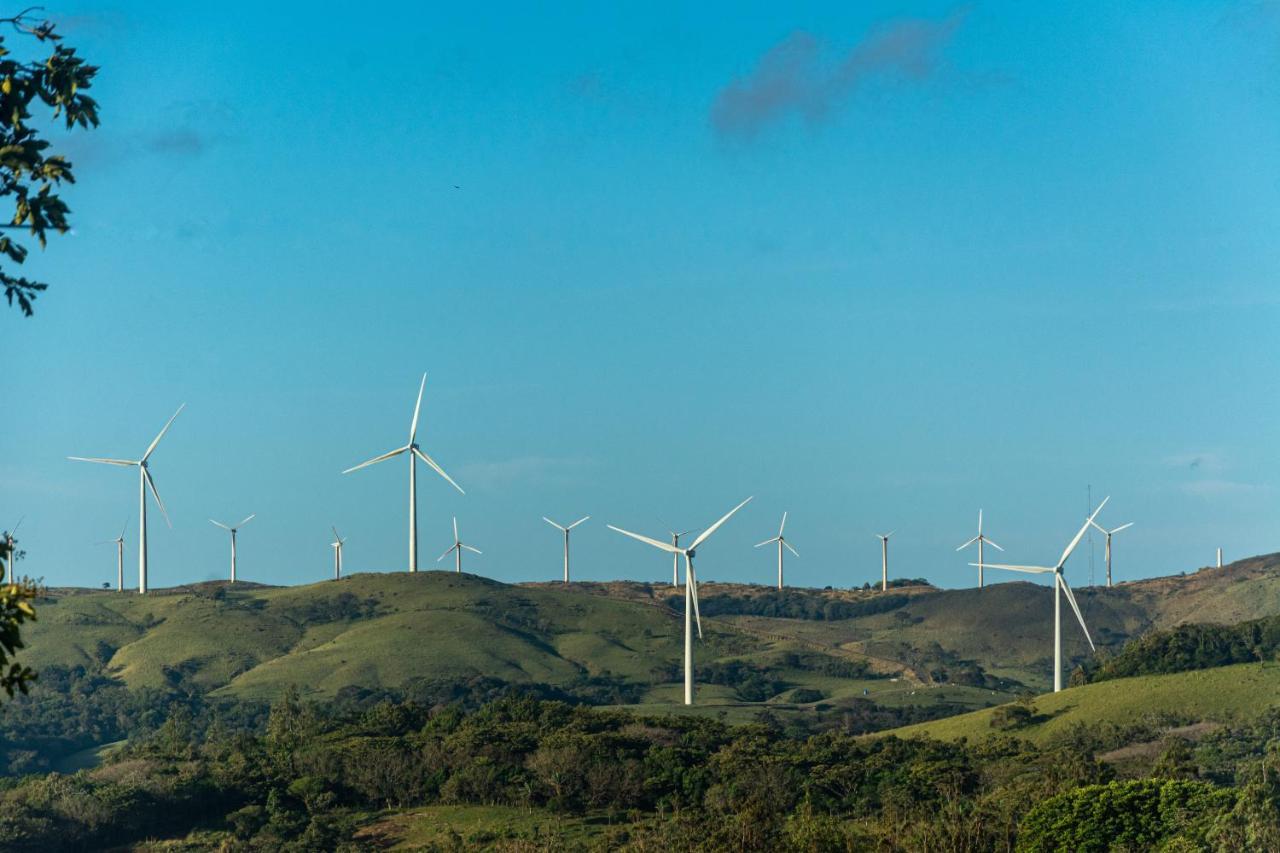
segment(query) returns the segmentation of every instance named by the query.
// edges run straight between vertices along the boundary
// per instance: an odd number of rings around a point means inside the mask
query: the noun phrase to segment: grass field
[[[1040,744],[1066,733],[1077,723],[1109,722],[1124,725],[1160,716],[1186,723],[1244,721],[1280,704],[1280,663],[1251,663],[1189,672],[1111,680],[1039,696],[1034,701],[1037,722],[1009,732],[991,728],[993,708],[881,733],[906,737],[927,736],[942,739],[978,739],[1008,732]]]
[[[386,850],[454,849],[452,845],[460,843],[467,849],[484,849],[501,842],[523,842],[535,849],[575,850],[580,849],[598,849],[605,845],[611,831],[625,829],[626,823],[611,822],[603,815],[563,816],[542,810],[499,806],[433,806],[379,815],[356,833],[356,839]]]

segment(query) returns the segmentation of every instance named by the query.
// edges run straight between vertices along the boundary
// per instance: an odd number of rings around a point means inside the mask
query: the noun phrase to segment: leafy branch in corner
[[[36,617],[32,601],[37,593],[36,585],[30,579],[0,586],[0,686],[11,699],[16,692],[27,693],[30,685],[37,677],[32,669],[15,661],[16,652],[26,646],[21,637],[21,626],[28,621],[35,621]]]
[[[69,210],[56,191],[64,183],[75,183],[71,163],[65,156],[45,153],[51,145],[32,124],[31,106],[38,103],[51,110],[53,121],[61,121],[67,129],[98,127],[98,103],[85,93],[99,69],[76,55],[76,50],[63,45],[53,23],[31,17],[41,7],[31,7],[11,17],[0,17],[0,25],[8,24],[18,33],[52,45],[52,51],[45,60],[24,61],[13,58],[0,35],[0,197],[13,197],[14,211],[10,223],[0,228],[28,231],[44,249],[49,231],[64,233],[69,230]],[[32,302],[48,285],[10,272],[0,266],[0,285],[10,306],[15,302],[26,317],[33,314]],[[24,263],[28,249],[7,235],[0,237],[0,255],[17,265]]]

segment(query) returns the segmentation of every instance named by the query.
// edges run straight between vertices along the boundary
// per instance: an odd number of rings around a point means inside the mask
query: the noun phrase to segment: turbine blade
[[[785,540],[781,540],[784,547],[791,551],[792,554],[797,557],[799,556],[798,552],[787,542]]]
[[[367,467],[398,455],[409,449],[408,445],[380,455],[343,471],[343,474],[349,473]]]
[[[210,522],[219,527],[226,530],[230,530],[232,528],[222,523],[210,518]]]
[[[409,441],[410,446],[414,443],[419,419],[420,408],[424,390],[427,375],[425,371],[420,384],[420,388],[416,403],[412,420]]]
[[[107,458],[92,458],[69,456],[66,458],[73,461],[82,461],[128,467],[140,464],[136,461]]]
[[[1110,531],[1112,535],[1130,527],[1135,523],[1131,522],[1125,524]]]
[[[438,556],[437,562],[441,561],[450,554],[457,548],[456,543],[454,546],[450,546],[439,558]]]
[[[1060,572],[1056,572],[1057,580],[1061,587],[1071,607],[1075,614],[1092,650],[1096,651],[1096,647],[1093,642],[1073,593]]]
[[[567,530],[564,527],[544,516],[542,517],[544,521],[562,531]]]
[[[256,517],[256,513],[252,513],[236,525],[237,529],[238,528],[242,527],[254,518]]]
[[[994,541],[984,537],[983,541],[988,545],[990,545],[1003,553],[1004,549],[1000,546],[994,542]]]
[[[456,517],[453,517],[453,528],[455,540],[455,543],[460,542],[458,531],[458,527]]]
[[[471,551],[477,554],[482,554],[482,551],[472,546],[464,544],[461,544],[460,547],[467,550]]]
[[[1101,510],[1109,500],[1109,496],[1101,502],[1082,526],[1074,538],[1064,551],[1055,568],[1061,568],[1065,563]]]
[[[754,546],[757,548],[779,541],[779,537],[774,537],[763,541]]]
[[[336,526],[331,526],[331,530],[333,531],[335,537],[335,541],[341,541],[341,537],[336,529]]]
[[[788,512],[784,511],[781,522],[778,536],[780,537],[783,535],[787,518],[787,513]]]
[[[434,460],[418,448],[414,446],[413,450],[414,454],[448,482],[463,495],[465,492]]]
[[[579,519],[568,526],[567,530],[570,530],[584,522],[590,518],[590,516],[586,516]]]
[[[748,498],[736,506],[714,524],[698,536],[690,546],[688,550],[695,550],[703,542],[707,539],[735,513],[753,499],[753,496]]]
[[[684,553],[684,549],[679,548],[668,543],[657,540],[610,525],[607,525],[608,528],[617,532],[653,546],[670,553]]]
[[[149,457],[173,422],[185,407],[185,402],[178,407],[178,409],[147,448],[140,461],[145,462]]]
[[[978,535],[980,536],[982,532],[983,511],[980,507],[978,519]]]
[[[983,563],[983,567],[1033,574],[1055,573],[1055,569],[1048,567],[1027,566],[1017,565],[999,564]],[[979,563],[970,563],[969,565],[977,567]]]
[[[173,528],[165,508],[156,488],[155,484],[149,469],[143,467],[142,470],[147,484],[169,527]]]
[[[1104,527],[1091,520],[1089,524],[1100,532],[1104,534],[1108,532]]]
[[[699,602],[696,575],[693,569],[692,561],[686,553],[687,573],[687,581],[691,586],[691,596],[696,626],[699,640],[703,638],[702,627],[701,629]]]
[[[978,541],[980,537],[976,536],[966,541],[964,544],[963,544],[955,549],[958,552]]]

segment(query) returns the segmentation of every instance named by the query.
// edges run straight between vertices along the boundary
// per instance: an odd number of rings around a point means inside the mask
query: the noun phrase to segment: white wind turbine
[[[236,545],[238,529],[246,524],[256,516],[256,512],[247,517],[237,524],[233,526],[229,526],[216,520],[210,519],[211,523],[221,528],[230,532],[230,541],[231,545],[230,558],[230,582],[235,583],[237,579],[237,547]]]
[[[124,534],[128,524],[127,520],[119,536],[112,540],[103,540],[94,544],[106,544],[111,543],[117,546],[118,561],[117,582],[117,591],[122,592],[124,588],[123,585],[123,560]]]
[[[336,526],[330,527],[333,531],[335,539],[331,545],[334,549],[334,579],[337,580],[341,578],[342,564],[342,547],[345,541],[338,533]]]
[[[979,588],[984,588],[984,565],[983,548],[984,544],[988,544],[1000,551],[1005,551],[1002,547],[984,535],[982,527],[983,513],[980,508],[978,519],[978,531],[976,536],[970,539],[956,549],[957,553],[977,542],[978,548]]]
[[[563,532],[564,551],[563,572],[563,583],[569,583],[569,532],[575,527],[589,519],[589,515],[574,522],[566,527],[559,524],[544,516],[543,520],[549,524]]]
[[[788,516],[785,511],[782,518],[778,535],[757,544],[756,548],[762,547],[771,543],[777,543],[778,572],[777,587],[780,591],[783,587],[784,548],[791,551],[798,558],[798,554],[784,537],[785,524]]]
[[[882,591],[887,590],[887,543],[889,539],[896,531],[891,531],[886,534],[876,534],[876,537],[881,540],[882,546]]]
[[[146,594],[148,585],[146,493],[149,488],[167,524],[171,527],[167,512],[159,495],[148,467],[148,460],[162,438],[185,406],[185,402],[178,409],[147,448],[141,459],[137,461],[105,458],[67,457],[74,461],[83,461],[127,467],[135,466],[139,468],[139,585],[138,594]]]
[[[672,586],[679,586],[679,552],[673,552],[673,575]],[[681,537],[686,536],[693,531],[689,530],[680,532],[669,530],[668,532],[671,537],[671,544],[678,548]]]
[[[451,553],[455,553],[455,572],[461,573],[461,553],[463,549],[468,550],[478,554],[483,554],[480,550],[462,542],[459,537],[456,517],[453,518],[454,544],[438,558],[437,562],[441,561]]]
[[[1105,555],[1107,578],[1106,587],[1112,588],[1112,536],[1117,533],[1132,526],[1135,523],[1127,523],[1116,528],[1109,530],[1102,527],[1095,522],[1091,522],[1093,527],[1102,532],[1105,536]]]
[[[688,548],[683,548],[609,525],[609,529],[673,554],[677,557],[684,555],[686,568],[685,581],[684,635],[684,704],[693,705],[693,626],[696,619],[698,638],[702,638],[702,633],[698,608],[697,585],[693,562],[698,546],[705,541],[734,514],[753,498],[748,497],[698,536]]]
[[[409,572],[418,571],[417,522],[416,512],[417,506],[416,459],[420,459],[461,493],[465,494],[461,487],[428,455],[422,451],[416,441],[416,432],[426,377],[424,371],[411,423],[408,444],[345,470],[341,473],[350,473],[404,453],[408,453],[409,467]]]
[[[1108,501],[1109,497],[1104,499],[1088,518],[1075,536],[1064,550],[1057,564],[1053,567],[994,564],[986,565],[990,568],[1034,574],[1054,574],[1054,693],[1062,690],[1062,650],[1060,597],[1065,595],[1080,624],[1091,649],[1096,650],[1073,594],[1063,576],[1063,568],[1066,562],[1098,514]]]
[[[15,537],[16,531],[20,526],[25,517],[24,515],[10,530],[4,532],[7,557],[6,562],[5,579],[5,583],[11,585],[15,582],[16,575],[15,568],[15,564],[17,555],[15,547],[18,541]]]

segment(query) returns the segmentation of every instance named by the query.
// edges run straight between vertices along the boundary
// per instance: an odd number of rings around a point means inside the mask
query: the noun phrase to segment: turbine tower
[[[7,557],[6,561],[5,580],[5,584],[12,585],[15,581],[16,576],[15,565],[17,553],[15,547],[18,541],[15,537],[16,531],[20,526],[25,517],[24,515],[11,530],[5,531],[4,535]]]
[[[118,563],[117,570],[117,591],[123,592],[123,559],[124,535],[128,524],[127,520],[119,536],[112,540],[103,540],[94,544],[115,544],[117,547]]]
[[[979,571],[978,575],[979,583],[979,588],[984,588],[984,580],[983,569],[984,565],[983,550],[984,544],[988,544],[1000,551],[1004,552],[1004,549],[984,535],[982,528],[983,513],[980,508],[978,519],[978,531],[976,536],[970,539],[956,549],[957,552],[961,551],[972,544],[977,543],[978,547],[978,564]]]
[[[334,549],[334,579],[337,580],[341,578],[342,564],[342,547],[345,541],[339,535],[336,526],[332,527],[335,539],[331,545]]]
[[[612,530],[678,556],[684,555],[685,563],[684,653],[684,705],[692,705],[694,692],[693,681],[693,626],[696,619],[698,638],[703,638],[698,609],[697,582],[693,563],[697,548],[734,514],[753,498],[748,497],[698,536],[687,549],[609,525]]]
[[[107,458],[67,457],[74,461],[82,461],[126,467],[137,466],[139,471],[139,594],[146,594],[148,589],[146,494],[149,489],[170,529],[171,524],[148,467],[148,461],[160,441],[185,406],[183,402],[147,448],[141,459],[137,461]]]
[[[783,571],[784,565],[784,548],[791,551],[798,558],[798,554],[784,537],[785,524],[787,519],[787,513],[784,511],[778,535],[759,543],[754,547],[759,548],[772,543],[777,543],[778,573],[777,586],[779,590],[783,589],[784,577]]]
[[[881,540],[882,546],[882,591],[887,591],[887,543],[889,539],[896,531],[891,531],[886,534],[875,534]]]
[[[468,550],[478,554],[483,554],[480,550],[462,542],[459,537],[456,517],[453,518],[454,544],[438,558],[437,562],[441,561],[451,553],[455,553],[455,569],[456,573],[461,573],[461,553],[463,549]]]
[[[1102,532],[1105,536],[1105,558],[1106,564],[1107,588],[1112,588],[1112,536],[1117,533],[1132,526],[1135,523],[1127,523],[1116,528],[1109,530],[1102,527],[1095,522],[1091,522],[1093,527]]]
[[[1075,536],[1064,550],[1058,562],[1054,567],[990,564],[986,567],[1032,574],[1054,574],[1054,692],[1060,692],[1062,688],[1062,660],[1061,609],[1060,598],[1064,593],[1077,618],[1091,649],[1096,650],[1073,594],[1063,576],[1063,568],[1066,562],[1098,514],[1110,498],[1104,499],[1088,518]]]
[[[461,487],[428,455],[422,451],[416,441],[416,432],[426,377],[424,372],[410,427],[409,440],[406,445],[388,452],[341,472],[346,474],[375,464],[407,452],[409,463],[409,572],[418,571],[416,459],[420,459],[461,493],[465,494]]]
[[[255,512],[234,526],[229,526],[210,518],[211,523],[221,528],[230,532],[230,541],[231,545],[230,560],[230,582],[235,583],[237,579],[237,556],[236,539],[238,529],[246,524],[256,516]]]
[[[559,524],[544,516],[542,520],[555,527],[563,532],[564,550],[563,575],[563,583],[569,583],[569,566],[570,562],[569,557],[569,532],[575,527],[589,519],[589,515],[574,522],[566,527]]]

